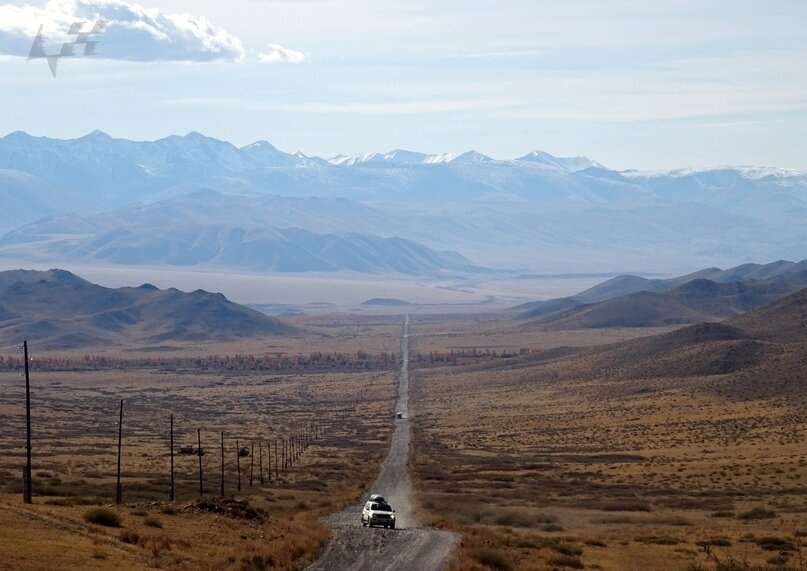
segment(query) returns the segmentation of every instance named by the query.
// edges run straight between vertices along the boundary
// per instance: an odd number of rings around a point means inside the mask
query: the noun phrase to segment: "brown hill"
[[[791,293],[807,285],[807,259],[797,263],[782,260],[766,264],[745,264],[724,270],[712,267],[669,279],[650,279],[632,275],[617,276],[572,296],[526,303],[513,307],[512,311],[519,313],[525,319],[547,317],[569,310],[644,292],[662,293],[667,292],[694,282],[711,281],[719,284],[746,283],[753,287],[769,287],[774,297],[761,301],[760,306],[769,303],[779,296]],[[688,311],[684,310],[681,315],[672,315],[671,319],[683,319],[685,323],[692,322],[687,316]],[[712,319],[724,318],[728,316],[721,313],[707,316]],[[641,296],[637,298],[639,304],[653,299]],[[647,320],[654,321],[651,316],[647,316]]]
[[[807,289],[803,289],[768,306],[721,323],[704,323],[682,328],[667,334],[634,340],[582,352],[564,359],[561,368],[569,374],[618,380],[611,388],[620,386],[625,390],[636,391],[636,380],[680,382],[684,379],[715,378],[715,382],[695,384],[697,389],[714,391],[736,398],[752,398],[792,394],[806,395],[807,385],[804,381],[807,369]]]
[[[643,291],[592,304],[585,304],[529,321],[527,326],[547,330],[582,329],[614,327],[642,327],[674,325],[726,319],[766,305],[807,284],[807,271],[765,279],[742,282],[720,283],[704,279],[695,279],[666,292],[653,292]]]
[[[150,285],[112,289],[93,284],[63,270],[50,270],[46,272],[13,270],[0,273],[0,346],[15,346],[23,340],[35,341],[42,349],[67,349],[130,343],[177,341],[229,341],[249,337],[268,337],[291,334],[295,329],[279,320],[231,302],[222,295],[197,290],[188,294],[173,288],[162,290]]]
[[[749,335],[768,341],[779,342],[798,342],[807,340],[807,287],[793,294],[779,300],[767,306],[742,315],[729,322],[744,331]]]

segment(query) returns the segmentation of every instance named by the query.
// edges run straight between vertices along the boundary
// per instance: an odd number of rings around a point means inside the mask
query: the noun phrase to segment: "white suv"
[[[395,512],[390,506],[382,497],[373,495],[365,505],[362,511],[361,521],[363,526],[372,526],[377,525],[392,529],[395,529]]]

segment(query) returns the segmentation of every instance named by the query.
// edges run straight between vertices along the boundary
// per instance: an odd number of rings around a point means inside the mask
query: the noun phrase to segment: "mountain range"
[[[525,304],[515,308],[526,321],[526,326],[548,330],[618,327],[643,327],[676,325],[724,320],[764,306],[807,286],[807,260],[800,262],[779,261],[768,264],[746,264],[725,270],[710,268],[675,278],[651,280],[631,275],[619,276],[573,296]]]
[[[474,151],[457,155],[396,151],[324,158],[282,152],[264,140],[241,147],[196,133],[148,142],[117,139],[98,131],[77,139],[59,140],[16,132],[0,139],[0,231],[13,233],[2,240],[0,255],[6,258],[89,259],[128,264],[132,256],[119,254],[125,242],[140,250],[163,250],[169,254],[143,254],[141,263],[209,265],[269,271],[343,270],[438,275],[478,271],[479,267],[547,273],[620,271],[665,271],[754,259],[803,258],[807,241],[803,221],[807,215],[807,174],[791,170],[742,167],[645,172],[612,170],[586,157],[556,157],[538,150],[513,160],[497,160]],[[307,250],[296,262],[267,262],[284,257],[284,247],[292,251]],[[367,260],[369,247],[374,261],[401,254],[404,259],[381,263]],[[99,224],[108,218],[122,234],[107,236],[109,225]],[[320,252],[334,247],[342,254],[329,258]],[[53,220],[65,231],[55,240]],[[42,241],[44,223],[54,241]],[[202,245],[188,244],[191,236],[201,236]],[[210,224],[210,212],[218,210],[222,216]],[[413,263],[409,256],[415,249],[421,262]],[[252,211],[249,201],[265,201]],[[98,249],[99,239],[113,245]],[[236,234],[246,235],[247,247]]]
[[[139,287],[107,288],[91,283],[65,270],[53,269],[48,271],[14,270],[0,272],[0,346],[16,346],[22,338],[36,342],[42,349],[72,349],[89,346],[108,346],[130,343],[158,344],[179,341],[230,341],[242,338],[267,338],[297,333],[295,328],[279,320],[231,302],[222,295],[199,290],[188,293],[173,289],[162,290],[146,283]]]

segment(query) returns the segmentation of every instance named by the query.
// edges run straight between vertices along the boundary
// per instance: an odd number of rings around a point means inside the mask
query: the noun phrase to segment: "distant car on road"
[[[391,506],[385,501],[383,497],[374,494],[369,501],[367,501],[362,511],[361,520],[363,526],[373,527],[374,525],[381,526],[391,529],[395,529],[395,513]]]
[[[403,412],[397,412],[396,414],[396,418],[398,419],[402,419],[403,418],[402,413]]]

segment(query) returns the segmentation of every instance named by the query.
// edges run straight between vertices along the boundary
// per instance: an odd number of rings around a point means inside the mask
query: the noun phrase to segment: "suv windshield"
[[[379,511],[384,511],[391,512],[392,508],[387,504],[373,504],[371,507],[372,510]]]

